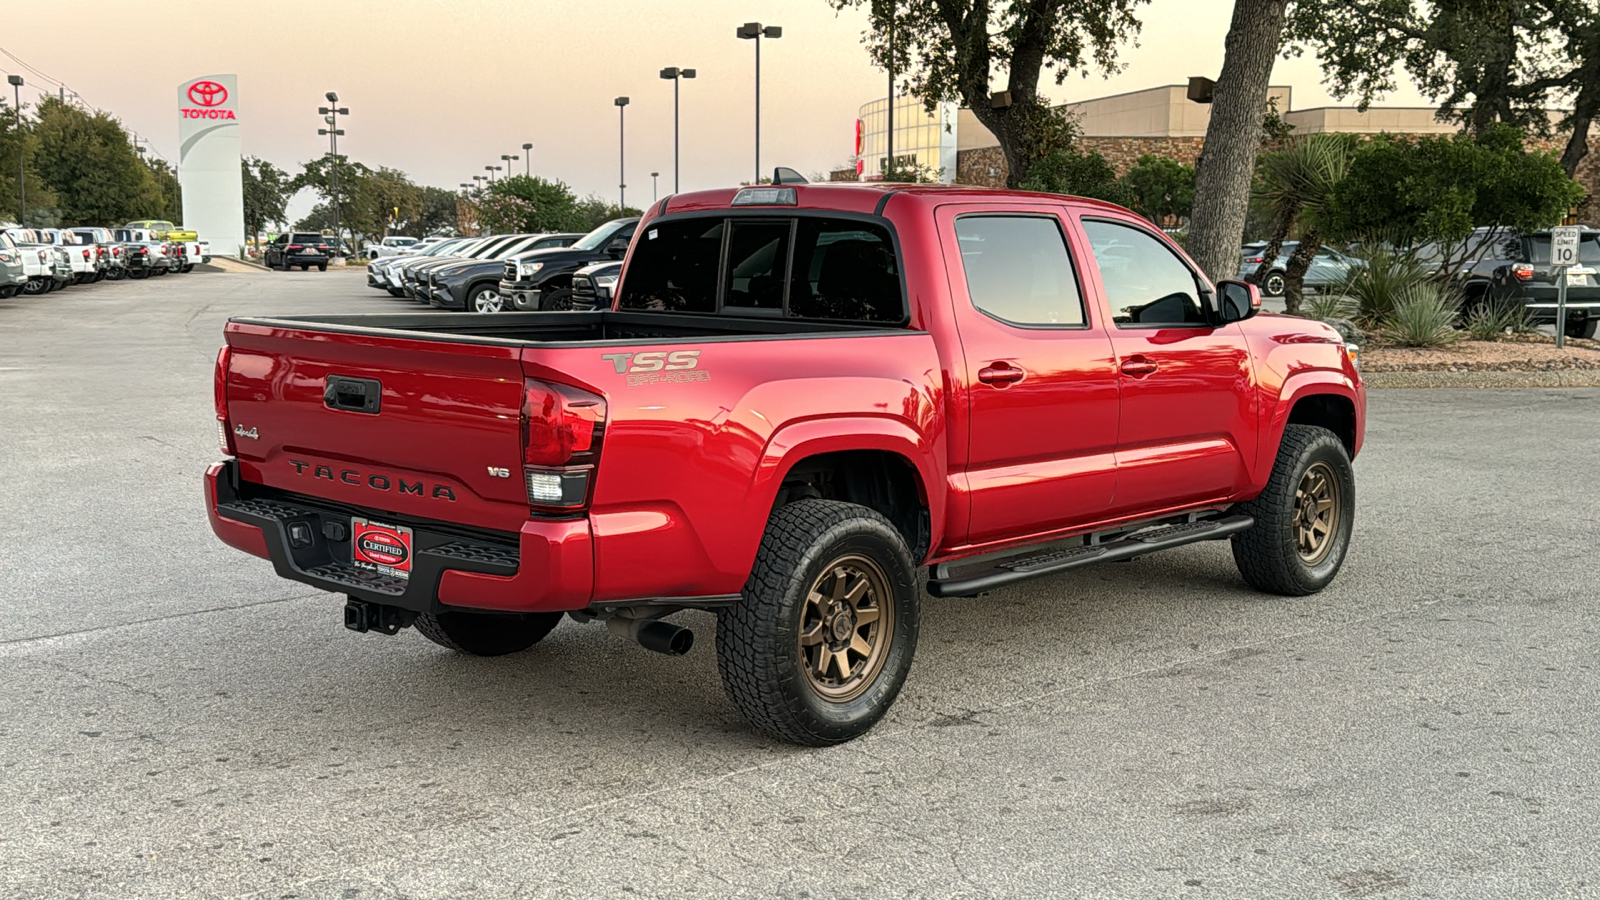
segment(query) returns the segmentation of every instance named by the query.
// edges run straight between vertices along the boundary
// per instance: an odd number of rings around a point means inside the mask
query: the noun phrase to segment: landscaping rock
[[[1327,318],[1320,320],[1338,331],[1346,343],[1361,344],[1366,340],[1366,335],[1352,320],[1345,318]]]

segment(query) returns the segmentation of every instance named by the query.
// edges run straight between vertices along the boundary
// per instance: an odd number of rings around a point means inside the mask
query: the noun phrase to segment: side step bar
[[[937,566],[927,585],[928,592],[935,597],[967,597],[1031,579],[1055,574],[1095,563],[1128,559],[1169,548],[1202,541],[1221,539],[1246,530],[1254,525],[1253,517],[1244,515],[1231,516],[1160,526],[1143,530],[1112,540],[1073,547],[1050,549],[1028,554],[1007,556],[984,565],[980,559],[969,563],[968,568],[957,574],[948,572],[947,566]]]

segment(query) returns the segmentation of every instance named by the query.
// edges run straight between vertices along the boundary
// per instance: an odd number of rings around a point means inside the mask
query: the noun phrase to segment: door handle
[[[1023,370],[1012,366],[1002,360],[980,369],[978,376],[979,382],[1004,387],[1021,380],[1025,374]]]
[[[1155,363],[1140,355],[1135,355],[1121,361],[1120,370],[1124,374],[1136,378],[1143,378],[1156,372],[1158,367]]]

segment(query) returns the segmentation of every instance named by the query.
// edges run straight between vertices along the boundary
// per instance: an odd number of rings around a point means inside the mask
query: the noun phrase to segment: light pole
[[[739,39],[750,39],[755,41],[755,179],[753,183],[760,184],[760,163],[759,158],[760,144],[760,42],[762,37],[773,39],[782,38],[782,28],[777,26],[763,26],[758,22],[751,22],[740,26],[735,33]]]
[[[888,75],[887,135],[887,146],[886,169],[880,176],[881,180],[887,180],[887,176],[894,168],[894,63],[894,33],[896,5],[895,0],[888,0],[888,54],[886,67]]]
[[[337,117],[342,114],[349,115],[349,109],[337,106],[338,98],[336,91],[328,91],[325,96],[330,105],[326,107],[319,107],[319,114],[325,116],[329,128],[318,130],[318,135],[330,135],[331,155],[330,184],[333,195],[333,206],[336,255],[342,245],[342,231],[340,220],[339,181],[338,182],[339,158],[337,151],[337,137],[345,133],[337,127]]]
[[[8,75],[8,82],[14,87],[14,108],[16,132],[18,141],[18,184],[19,194],[18,225],[26,228],[25,209],[24,156],[22,150],[22,141],[20,119],[20,88],[24,83],[23,77],[19,75]]]
[[[494,173],[501,170],[502,166],[486,165],[485,170],[489,172],[488,181],[492,184],[494,180]]]
[[[660,78],[674,81],[674,178],[673,189],[676,194],[679,190],[679,83],[681,79],[692,79],[696,77],[696,70],[691,68],[668,67],[660,70]]]
[[[531,177],[531,151],[533,144],[530,142],[520,145],[524,152],[525,170],[525,175]]]
[[[625,107],[631,102],[627,96],[619,96],[614,99],[614,105],[619,109],[619,212],[626,209],[625,198]]]
[[[509,177],[510,168],[509,163],[512,161],[518,160],[522,157],[518,155],[501,155],[501,159],[505,162],[505,169],[507,173],[507,177]]]
[[[652,182],[652,202],[655,202],[658,198],[657,180],[660,173],[658,172],[651,172]]]

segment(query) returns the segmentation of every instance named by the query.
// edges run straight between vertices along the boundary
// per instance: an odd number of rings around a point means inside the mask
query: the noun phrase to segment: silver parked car
[[[1321,291],[1344,280],[1352,268],[1364,265],[1365,261],[1345,254],[1325,245],[1315,254],[1304,278],[1304,287],[1314,291]],[[1259,286],[1263,295],[1274,297],[1282,296],[1285,289],[1285,271],[1292,256],[1299,247],[1299,241],[1284,241],[1278,257],[1262,278]],[[1264,259],[1263,255],[1268,242],[1257,242],[1243,246],[1241,265],[1238,277],[1247,281],[1257,270]]]

